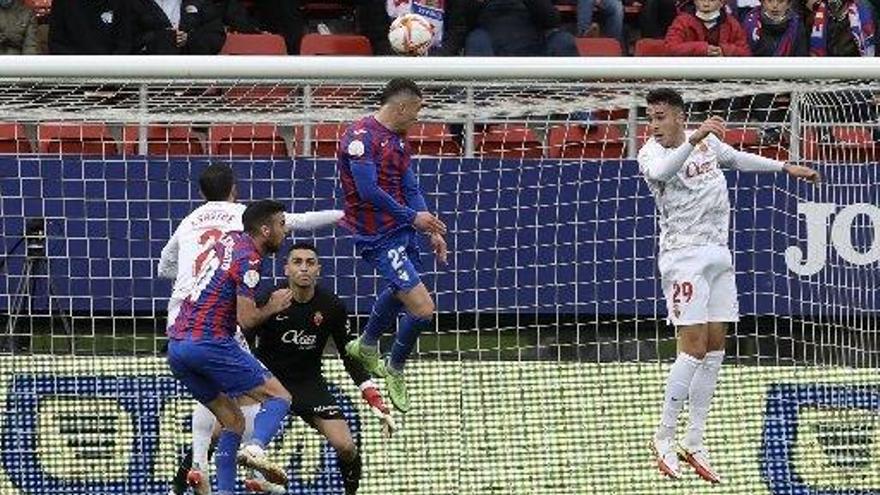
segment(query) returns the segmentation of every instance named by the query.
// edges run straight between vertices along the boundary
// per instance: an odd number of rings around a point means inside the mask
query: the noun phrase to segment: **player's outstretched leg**
[[[403,307],[403,303],[396,297],[394,288],[388,286],[378,295],[370,316],[361,336],[347,344],[345,348],[347,354],[357,361],[373,376],[385,377],[385,369],[380,360],[378,349],[378,340],[385,331],[392,327]]]
[[[258,470],[271,482],[279,485],[286,486],[288,478],[283,468],[272,463],[265,452],[265,448],[280,429],[291,403],[291,396],[276,378],[270,376],[263,384],[247,393],[248,396],[262,403],[262,407],[254,420],[254,429],[253,436],[247,444],[238,452],[238,462],[244,466]]]

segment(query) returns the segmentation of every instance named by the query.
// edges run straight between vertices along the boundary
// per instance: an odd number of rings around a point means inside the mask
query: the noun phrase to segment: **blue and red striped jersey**
[[[207,256],[200,257],[196,275],[191,289],[181,305],[181,309],[173,325],[168,328],[167,335],[172,339],[197,341],[233,338],[237,325],[237,296],[244,296],[252,299],[256,298],[256,288],[260,280],[260,267],[262,258],[250,236],[241,232],[229,232],[207,250]]]
[[[404,137],[387,128],[372,116],[368,116],[350,125],[341,139],[337,153],[337,167],[344,194],[344,216],[340,223],[363,240],[373,240],[404,227],[410,227],[417,212],[427,210],[411,166],[409,145]]]

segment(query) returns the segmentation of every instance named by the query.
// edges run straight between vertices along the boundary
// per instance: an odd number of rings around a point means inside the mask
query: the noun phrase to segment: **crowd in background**
[[[320,22],[321,32],[357,32],[369,38],[375,55],[392,54],[386,35],[391,19],[412,10],[424,15],[435,25],[437,34],[431,55],[512,56],[577,56],[576,37],[605,37],[618,39],[625,53],[630,51],[634,41],[640,37],[664,39],[668,55],[686,56],[873,56],[875,52],[875,30],[880,0],[640,0],[516,0],[341,0],[342,6],[349,8],[352,15]],[[229,32],[248,33],[272,32],[283,36],[289,54],[298,54],[302,36],[318,27],[304,12],[304,0],[252,0],[246,5],[237,0],[53,0],[47,21],[37,17],[27,0],[0,0],[0,54],[219,54]],[[48,27],[44,43],[40,43],[40,27]],[[573,11],[569,19],[559,13]]]

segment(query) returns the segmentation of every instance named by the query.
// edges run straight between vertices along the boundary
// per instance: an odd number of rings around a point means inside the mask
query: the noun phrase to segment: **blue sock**
[[[223,429],[220,434],[214,456],[215,458],[218,494],[222,494],[226,493],[230,494],[234,493],[236,477],[237,454],[241,440],[241,435],[229,430]]]
[[[378,345],[378,340],[385,331],[393,325],[396,320],[397,316],[403,307],[403,303],[398,298],[394,296],[394,290],[389,286],[378,295],[373,307],[372,311],[361,337],[361,341],[364,345],[374,347]]]
[[[402,371],[406,361],[413,349],[420,333],[424,329],[428,329],[434,320],[431,318],[425,319],[417,318],[408,314],[403,317],[390,355],[389,364],[393,370]]]
[[[290,407],[290,402],[282,398],[276,397],[272,397],[262,403],[261,409],[254,419],[254,429],[252,439],[250,443],[256,444],[263,448],[270,442],[279,430],[286,415]]]

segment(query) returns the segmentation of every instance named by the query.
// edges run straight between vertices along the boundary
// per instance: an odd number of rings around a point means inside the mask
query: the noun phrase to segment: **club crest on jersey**
[[[349,143],[347,150],[348,154],[355,157],[359,157],[363,155],[365,151],[365,148],[363,142],[359,140],[354,140]]]
[[[315,326],[320,326],[323,321],[323,314],[319,311],[318,311],[314,313],[313,318],[313,322]]]
[[[678,305],[677,304],[673,306],[672,311],[675,318],[680,318],[681,312],[681,311]]]
[[[255,288],[260,281],[260,277],[259,273],[255,270],[248,270],[243,277],[243,281],[246,286],[250,288]]]

